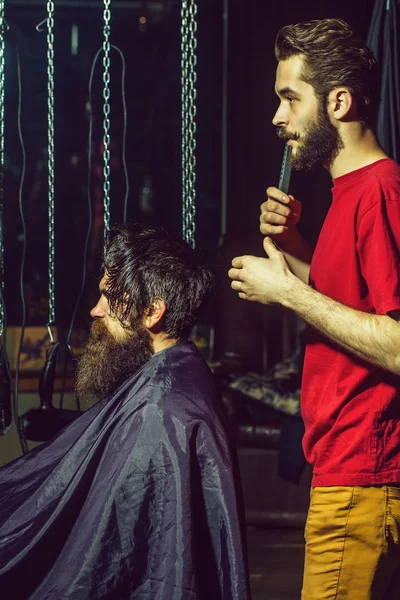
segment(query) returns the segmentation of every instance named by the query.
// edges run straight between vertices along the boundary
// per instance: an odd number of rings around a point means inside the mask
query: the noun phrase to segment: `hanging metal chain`
[[[103,121],[104,135],[103,143],[104,145],[103,157],[104,193],[104,233],[106,234],[110,227],[110,132],[110,55],[110,21],[111,17],[110,8],[110,0],[104,0],[104,8],[103,17],[104,23],[103,32],[104,36],[103,45],[103,65],[104,69],[103,76],[103,96],[104,102],[103,107],[104,123]]]
[[[48,214],[49,236],[49,260],[48,264],[49,270],[49,317],[47,326],[49,330],[50,340],[53,341],[50,326],[55,322],[55,240],[54,229],[55,225],[54,192],[55,167],[54,146],[54,2],[51,0],[47,2],[48,19],[47,20],[47,65],[48,87]]]
[[[181,9],[181,57],[182,111],[181,115],[182,119],[182,236],[194,249],[195,245],[195,210],[196,188],[196,88],[197,76],[196,72],[197,60],[196,54],[197,50],[197,9],[196,0],[182,0]]]
[[[4,163],[5,159],[4,150],[4,99],[5,89],[4,85],[5,57],[5,50],[4,37],[5,29],[4,6],[4,0],[0,0],[0,289],[1,293],[0,300],[0,341],[2,337],[4,328],[5,316],[3,301],[4,279],[4,241],[3,218],[3,212],[4,190],[3,186],[4,178]]]

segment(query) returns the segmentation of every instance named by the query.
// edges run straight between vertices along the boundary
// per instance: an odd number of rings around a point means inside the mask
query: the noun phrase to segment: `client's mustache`
[[[95,319],[92,323],[90,327],[90,332],[89,339],[94,342],[95,341],[102,341],[112,336],[109,333],[106,326],[103,321],[99,319]]]

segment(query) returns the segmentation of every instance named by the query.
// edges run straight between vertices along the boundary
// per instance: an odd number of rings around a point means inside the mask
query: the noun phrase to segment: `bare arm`
[[[365,313],[348,307],[318,292],[292,276],[292,280],[282,304],[293,310],[332,341],[336,343],[354,355],[376,366],[400,375],[400,313],[395,313],[391,316]]]
[[[316,291],[302,281],[291,272],[283,254],[269,237],[264,239],[264,248],[270,259],[247,256],[235,258],[232,262],[233,268],[228,272],[232,280],[232,288],[238,291],[241,298],[266,304],[279,303],[291,309],[328,338],[356,356],[376,366],[400,375],[400,317],[397,312],[390,316],[365,313],[346,306]]]

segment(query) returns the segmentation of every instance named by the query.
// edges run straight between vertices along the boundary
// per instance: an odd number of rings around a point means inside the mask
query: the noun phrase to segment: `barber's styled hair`
[[[129,327],[129,323],[137,317],[143,316],[145,312],[157,298],[163,299],[166,305],[164,329],[169,337],[181,339],[188,337],[196,321],[198,311],[207,295],[213,291],[213,276],[211,271],[202,266],[193,249],[181,238],[171,235],[163,227],[143,227],[140,223],[127,226],[115,226],[108,232],[104,248],[103,267],[108,276],[106,287],[110,310],[119,317],[120,322]]]
[[[350,26],[342,20],[336,19],[326,19],[309,21],[283,27],[278,33],[275,43],[275,55],[278,61],[285,60],[297,55],[302,55],[304,59],[304,67],[301,76],[302,80],[312,85],[317,95],[326,99],[331,91],[338,86],[346,86],[356,99],[359,120],[373,127],[379,102],[379,69],[371,50],[359,39],[355,36]]]

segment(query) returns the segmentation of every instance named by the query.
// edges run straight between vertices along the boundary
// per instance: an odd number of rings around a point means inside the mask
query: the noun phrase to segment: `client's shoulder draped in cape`
[[[128,379],[113,397],[92,407],[52,441],[34,450],[0,470],[0,584],[14,600],[94,600],[98,599],[179,600],[225,599],[245,600],[249,597],[247,572],[236,464],[228,444],[220,398],[207,365],[193,344],[185,341],[154,355],[141,371]]]

